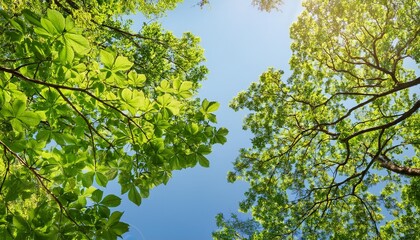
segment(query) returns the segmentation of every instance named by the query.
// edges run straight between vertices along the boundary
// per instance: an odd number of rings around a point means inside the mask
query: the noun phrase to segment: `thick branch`
[[[413,168],[404,166],[400,166],[391,161],[386,155],[381,155],[375,159],[379,162],[380,166],[381,166],[393,172],[404,175],[409,176],[415,176],[419,177],[420,175],[420,168]]]

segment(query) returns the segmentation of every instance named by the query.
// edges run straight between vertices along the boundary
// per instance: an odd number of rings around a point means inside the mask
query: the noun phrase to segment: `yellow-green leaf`
[[[117,71],[125,71],[130,69],[133,65],[134,64],[130,61],[129,61],[127,57],[122,56],[118,56],[115,61],[114,66],[113,64],[112,70]]]
[[[54,26],[58,33],[62,33],[64,31],[65,25],[65,20],[62,14],[59,12],[55,10],[48,9],[47,12],[48,19],[50,20],[53,26]]]

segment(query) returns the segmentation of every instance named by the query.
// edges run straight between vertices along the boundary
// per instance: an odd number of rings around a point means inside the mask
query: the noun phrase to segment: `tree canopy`
[[[279,7],[283,4],[283,0],[252,0],[252,5],[257,7],[259,10],[263,11],[270,12],[273,10],[279,10]],[[208,4],[210,4],[210,0],[200,0],[197,4],[198,6],[203,7]]]
[[[169,181],[172,171],[197,166],[209,167],[209,160],[204,156],[211,152],[212,145],[226,142],[227,129],[213,127],[216,120],[214,113],[220,105],[216,102],[197,99],[196,93],[208,70],[201,64],[205,60],[198,38],[189,33],[176,37],[156,23],[144,24],[139,33],[130,31],[130,22],[121,20],[120,15],[139,11],[148,16],[161,13],[176,6],[177,0],[141,1],[88,1],[82,0],[23,1],[1,0],[0,5],[0,214],[0,239],[115,239],[128,231],[129,225],[120,221],[123,212],[111,210],[120,204],[121,197],[103,192],[109,181],[118,182],[121,187],[121,194],[128,194],[128,199],[137,205],[148,195],[151,188]]]
[[[279,10],[280,5],[284,4],[283,3],[283,0],[252,0],[252,4],[257,7],[258,7],[259,10],[269,12],[273,10]]]
[[[370,1],[311,0],[303,2],[304,10],[290,29],[292,41],[291,76],[283,81],[283,71],[269,69],[245,91],[238,94],[230,106],[235,110],[246,109],[250,111],[244,121],[244,128],[253,132],[252,147],[241,150],[239,158],[234,162],[235,170],[228,175],[229,181],[244,180],[250,184],[245,200],[240,203],[240,211],[252,213],[253,218],[261,224],[262,229],[257,229],[250,239],[288,239],[296,237],[306,239],[413,239],[420,235],[420,143],[419,84],[418,67],[420,63],[420,2],[416,0]],[[236,227],[226,221],[214,235],[232,230]]]

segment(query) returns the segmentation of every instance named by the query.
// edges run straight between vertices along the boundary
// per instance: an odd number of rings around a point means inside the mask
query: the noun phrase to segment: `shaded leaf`
[[[138,206],[141,204],[141,197],[139,192],[137,188],[133,185],[130,189],[128,193],[128,197],[130,201],[134,203]]]
[[[106,206],[111,207],[115,207],[119,206],[121,202],[121,198],[118,197],[118,196],[111,194],[106,196],[105,196],[100,203]]]

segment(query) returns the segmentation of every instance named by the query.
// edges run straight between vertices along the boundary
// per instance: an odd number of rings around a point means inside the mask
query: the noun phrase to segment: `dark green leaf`
[[[202,155],[201,154],[197,154],[198,161],[199,163],[202,167],[206,167],[206,168],[210,166],[210,163],[208,159]]]
[[[87,188],[91,186],[92,186],[95,173],[93,172],[88,172],[83,174],[82,175],[82,182],[83,186]]]
[[[121,202],[121,198],[118,197],[118,196],[111,194],[104,197],[100,203],[106,206],[111,207],[115,207],[119,206]]]
[[[119,222],[123,214],[123,212],[118,211],[114,211],[110,216],[107,223],[108,226],[111,226]]]
[[[40,21],[40,17],[38,16],[34,13],[27,9],[23,9],[25,10],[22,10],[23,15],[26,20],[32,24],[38,27],[40,27],[42,26]]]
[[[129,228],[129,225],[125,223],[121,222],[119,222],[111,226],[111,228],[110,228],[112,232],[116,234],[117,236],[121,236],[125,233],[128,232]]]
[[[138,207],[141,203],[141,197],[139,192],[137,188],[133,185],[130,189],[128,193],[128,196],[129,200],[136,204]]]
[[[97,171],[95,174],[95,179],[98,185],[103,187],[107,187],[106,186],[108,182],[108,178],[102,173]]]
[[[92,200],[93,201],[99,203],[101,200],[103,195],[103,191],[99,189],[96,189],[92,194],[91,198]]]

